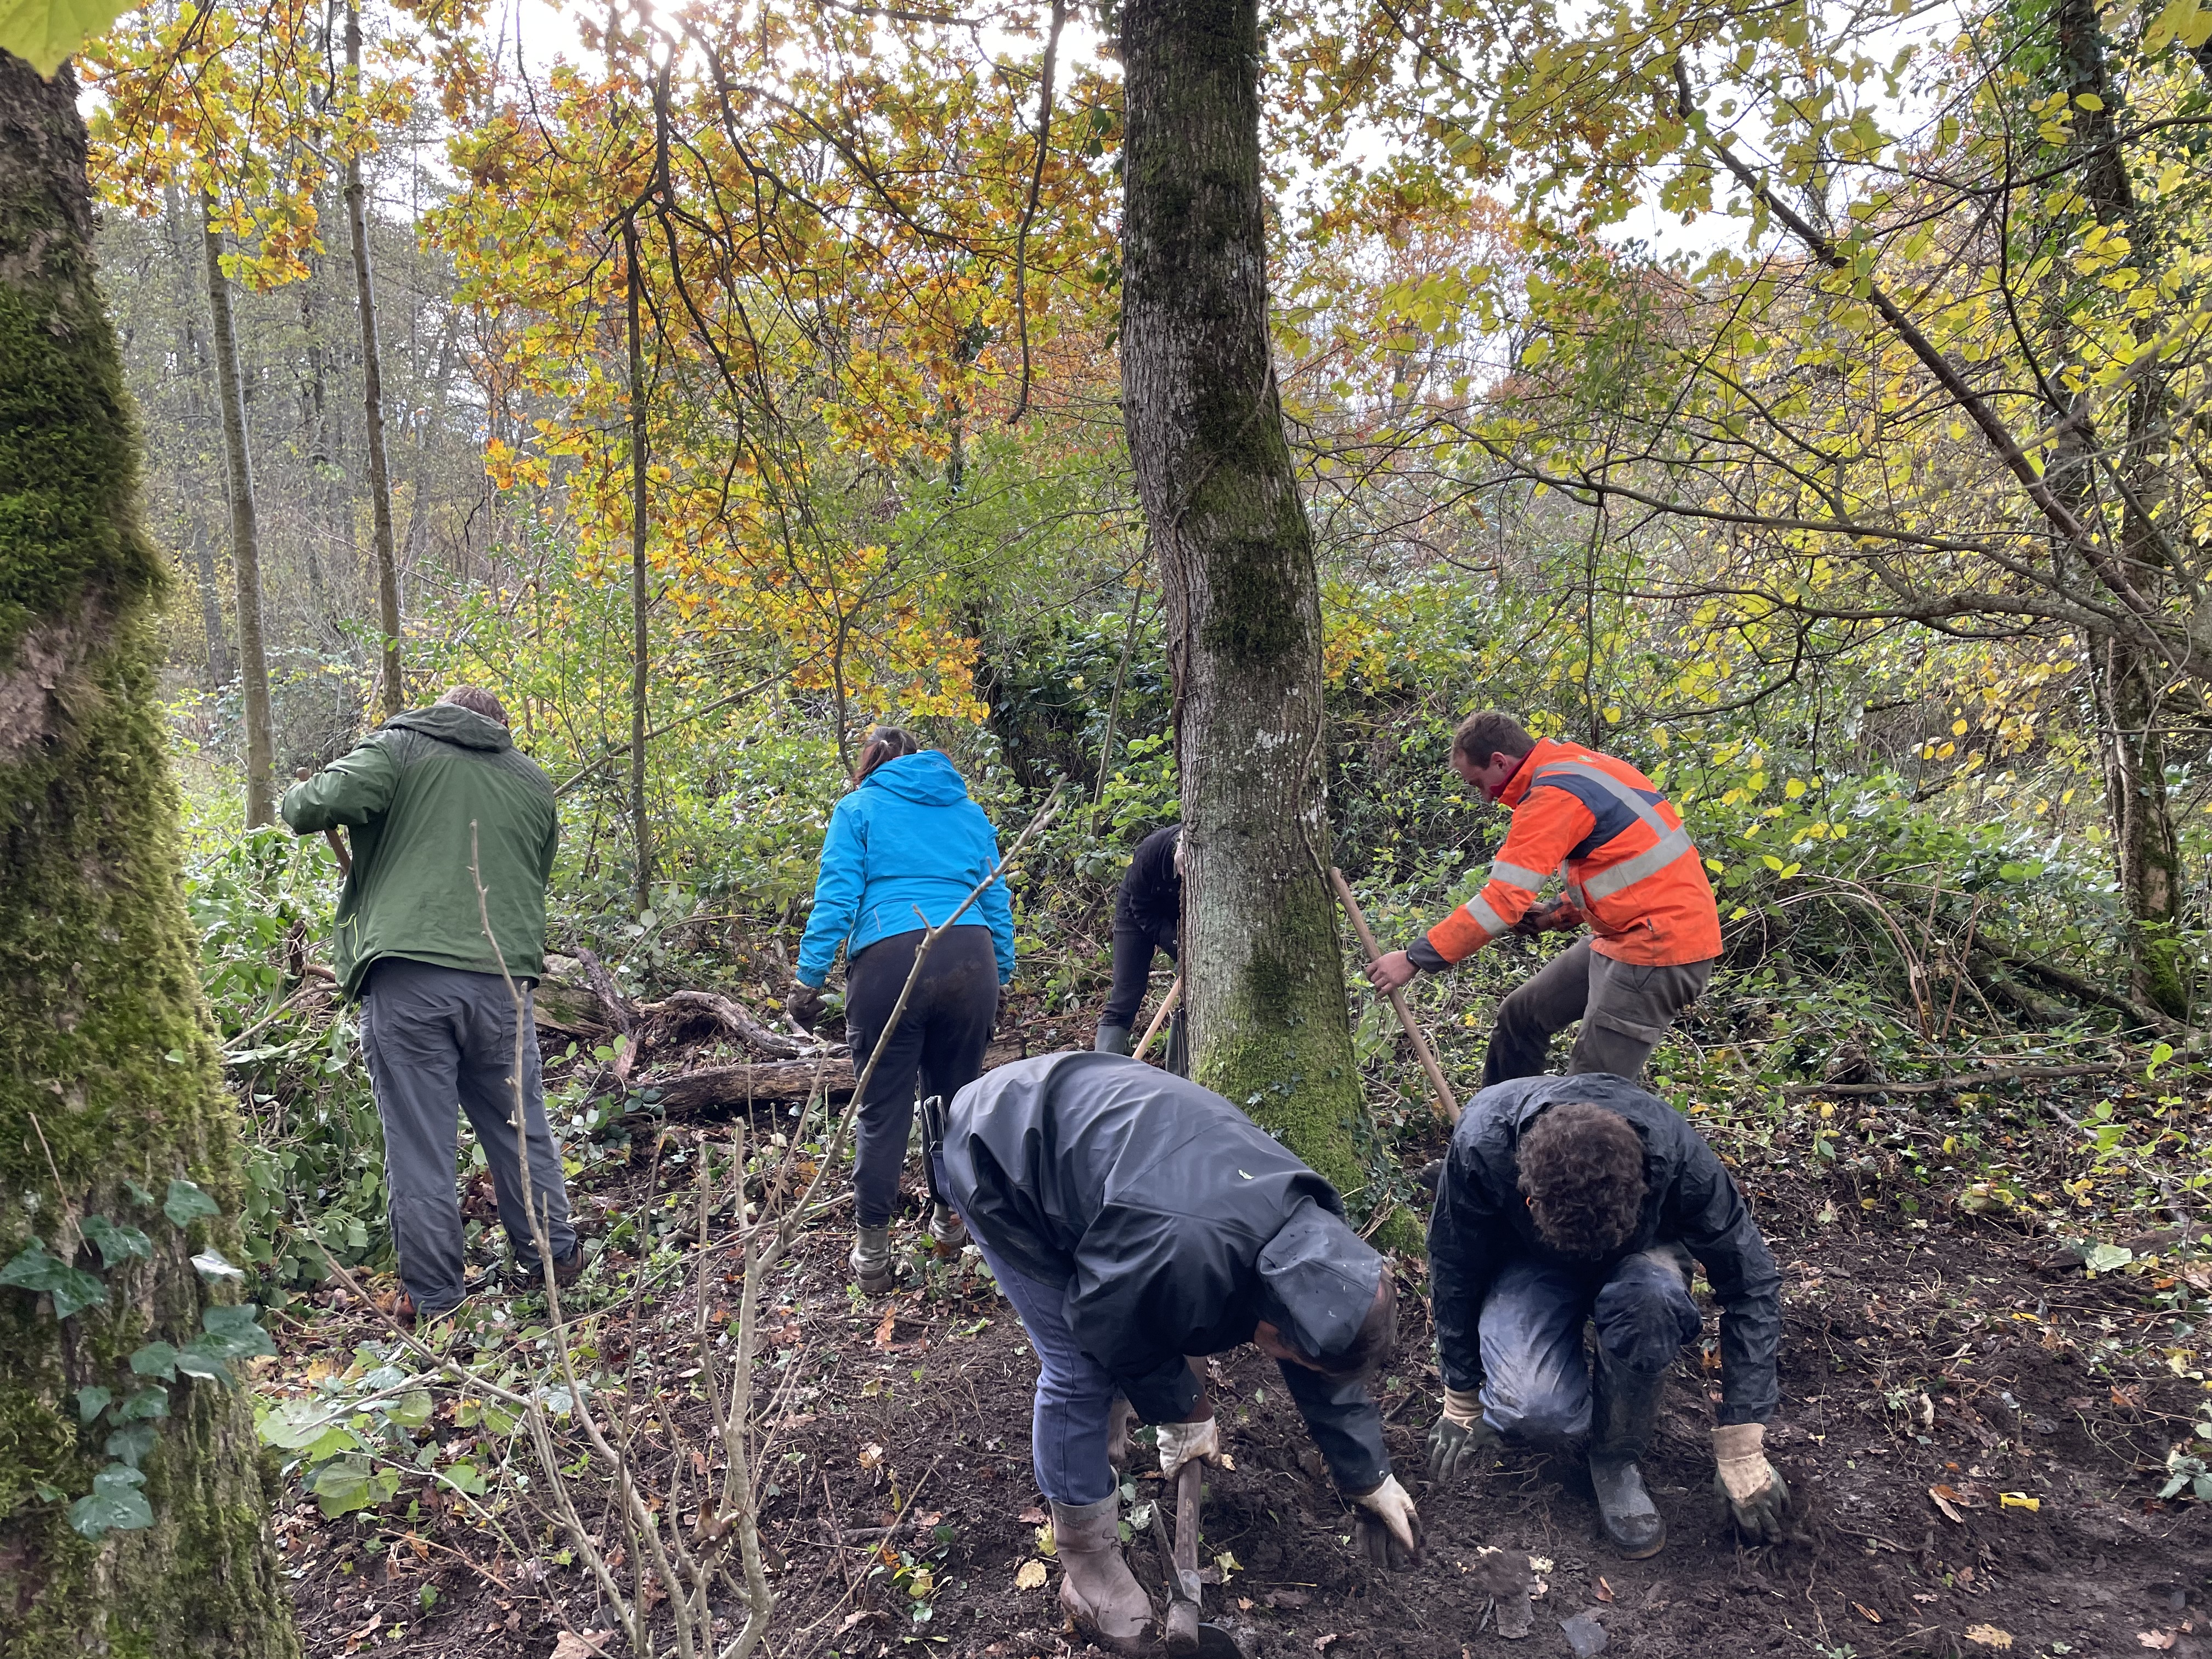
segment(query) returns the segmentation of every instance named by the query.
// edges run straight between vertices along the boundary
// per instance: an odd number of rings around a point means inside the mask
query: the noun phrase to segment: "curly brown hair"
[[[1600,1258],[1620,1248],[1636,1231],[1646,1194],[1644,1141],[1636,1129],[1621,1115],[1587,1102],[1568,1101],[1551,1106],[1522,1135],[1518,1149],[1518,1188],[1527,1197],[1539,1237],[1553,1249],[1575,1257]]]

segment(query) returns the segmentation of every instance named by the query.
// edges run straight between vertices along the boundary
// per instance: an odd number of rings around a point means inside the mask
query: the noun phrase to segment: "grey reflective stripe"
[[[1583,890],[1591,901],[1604,899],[1655,873],[1686,856],[1694,856],[1697,851],[1686,829],[1676,829],[1668,833],[1652,847],[1622,863],[1591,875],[1583,883]]]
[[[1463,907],[1469,916],[1491,937],[1496,937],[1508,931],[1507,926],[1491,906],[1479,896],[1468,900]]]
[[[1669,828],[1654,806],[1631,787],[1599,769],[1583,763],[1571,761],[1550,763],[1534,775],[1531,786],[1549,775],[1568,773],[1597,783],[1630,809],[1659,836],[1669,834]]]
[[[1490,880],[1503,882],[1534,891],[1540,890],[1547,878],[1542,873],[1500,860],[1494,863],[1490,871]]]

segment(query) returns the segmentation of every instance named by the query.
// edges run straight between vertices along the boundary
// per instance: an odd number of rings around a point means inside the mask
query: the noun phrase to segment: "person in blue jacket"
[[[811,917],[801,941],[791,1015],[810,1030],[821,1013],[820,991],[842,944],[847,953],[846,1018],[856,1073],[881,1044],[884,1051],[862,1101],[855,1133],[856,1243],[850,1259],[861,1291],[872,1295],[890,1289],[894,1276],[888,1234],[918,1097],[951,1097],[980,1074],[1003,988],[1015,969],[1011,901],[1004,879],[993,876],[1000,858],[995,831],[947,757],[898,727],[877,727],[860,755],[849,792],[834,809],[823,846]],[[896,1030],[886,1030],[927,928],[942,925],[988,877],[989,884],[933,947]],[[941,1212],[929,1224],[939,1238],[954,1236],[957,1222]]]

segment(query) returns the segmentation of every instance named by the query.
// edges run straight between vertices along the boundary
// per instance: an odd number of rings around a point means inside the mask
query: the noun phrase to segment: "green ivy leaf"
[[[155,1341],[143,1346],[130,1356],[129,1364],[134,1374],[173,1380],[177,1373],[178,1350],[167,1342]]]
[[[155,1385],[138,1390],[131,1395],[114,1409],[112,1418],[119,1424],[168,1417],[170,1405],[167,1389]]]
[[[180,1178],[171,1181],[162,1206],[163,1212],[173,1224],[182,1228],[195,1219],[219,1215],[219,1207],[210,1196],[193,1182]]]
[[[213,1283],[226,1279],[242,1280],[245,1277],[243,1270],[233,1265],[216,1249],[211,1248],[191,1257],[191,1263],[203,1277]]]
[[[87,39],[102,32],[127,8],[120,0],[9,0],[0,6],[0,48],[28,60],[42,76],[50,78],[64,61]]]
[[[99,1416],[113,1397],[112,1390],[98,1385],[87,1385],[77,1391],[77,1404],[81,1422],[88,1423]]]
[[[400,1476],[396,1470],[375,1471],[366,1455],[352,1453],[327,1463],[314,1474],[308,1484],[326,1518],[333,1518],[380,1504],[397,1492]]]
[[[386,1403],[382,1409],[387,1419],[396,1425],[409,1429],[418,1428],[428,1420],[433,1409],[433,1401],[428,1389],[416,1389]]]
[[[109,1435],[104,1449],[110,1456],[118,1458],[134,1469],[137,1468],[155,1442],[158,1431],[152,1423],[135,1423],[118,1429]]]
[[[228,1360],[277,1353],[276,1346],[258,1322],[258,1304],[248,1303],[234,1305],[215,1305],[205,1310],[203,1316],[204,1336],[195,1340],[193,1346],[221,1351],[222,1356]]]
[[[51,1295],[57,1318],[65,1319],[85,1308],[106,1302],[106,1288],[96,1276],[72,1267],[47,1253],[40,1242],[35,1238],[0,1271],[0,1285],[9,1285]]]
[[[106,1218],[96,1215],[86,1218],[80,1226],[84,1237],[98,1249],[104,1265],[112,1269],[128,1258],[150,1259],[152,1249],[150,1237],[139,1229],[110,1221]]]
[[[95,1476],[92,1492],[72,1504],[68,1515],[71,1526],[86,1538],[97,1540],[111,1530],[141,1529],[151,1526],[154,1517],[149,1505],[139,1488],[145,1478],[137,1468],[119,1462],[106,1466]]]

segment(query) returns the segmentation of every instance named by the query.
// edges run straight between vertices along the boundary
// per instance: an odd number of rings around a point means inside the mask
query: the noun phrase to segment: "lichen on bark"
[[[205,1020],[181,893],[177,801],[153,708],[154,616],[164,569],[137,520],[137,451],[113,341],[93,279],[83,131],[69,70],[45,82],[22,61],[0,54],[0,1261],[33,1238],[103,1278],[107,1300],[60,1322],[48,1297],[0,1288],[0,1656],[16,1659],[108,1653],[276,1659],[299,1651],[265,1525],[267,1494],[244,1395],[207,1382],[179,1383],[144,1469],[154,1525],[86,1540],[67,1523],[67,1500],[88,1491],[107,1426],[80,1425],[73,1395],[83,1386],[129,1387],[128,1352],[145,1338],[190,1340],[210,1297],[189,1259],[207,1243],[237,1250],[228,1222],[173,1228],[130,1185],[159,1196],[175,1176],[192,1179],[232,1214],[239,1192],[238,1133]],[[156,1242],[152,1258],[102,1270],[76,1226],[92,1213],[142,1226]]]

